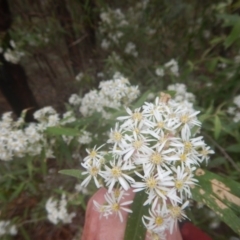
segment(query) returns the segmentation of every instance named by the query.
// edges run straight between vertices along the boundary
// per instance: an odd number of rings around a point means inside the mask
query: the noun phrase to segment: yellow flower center
[[[172,206],[171,208],[170,206],[170,211],[173,218],[178,219],[181,217],[181,208],[178,206]]]
[[[157,152],[156,152],[152,154],[151,157],[150,161],[154,164],[156,164],[156,165],[161,163],[162,162],[162,158],[160,154]]]
[[[137,112],[136,112],[132,114],[132,118],[135,122],[135,120],[140,121],[141,121],[143,117],[142,114],[143,113]]]
[[[186,123],[189,122],[190,119],[188,115],[183,115],[183,117],[182,115],[180,119],[182,123]]]
[[[190,152],[190,151],[192,148],[192,143],[190,142],[185,142],[184,144],[184,148],[185,152]]]
[[[90,175],[95,176],[98,174],[99,169],[96,167],[92,167],[90,171]]]
[[[158,216],[155,218],[155,223],[157,226],[161,226],[163,224],[164,220],[162,217]]]
[[[184,184],[183,181],[179,180],[176,180],[175,183],[175,187],[179,190],[182,188]]]
[[[187,158],[187,155],[185,154],[181,154],[180,156],[180,160],[181,162],[185,162]]]
[[[97,152],[94,150],[92,150],[89,155],[92,159],[93,158],[97,156]]]
[[[153,177],[148,177],[150,178],[146,179],[146,184],[148,188],[153,189],[157,186],[157,180]]]
[[[120,168],[116,166],[111,169],[112,176],[116,178],[120,177],[122,173]]]
[[[164,122],[162,121],[157,123],[157,128],[158,128],[162,129],[164,126]]]
[[[113,140],[117,142],[119,142],[122,138],[122,134],[119,132],[114,132],[113,135]]]
[[[117,212],[118,210],[119,212],[120,207],[118,203],[114,203],[111,207],[113,211]]]
[[[143,144],[144,143],[140,140],[138,141],[133,142],[133,147],[137,150],[141,148]]]

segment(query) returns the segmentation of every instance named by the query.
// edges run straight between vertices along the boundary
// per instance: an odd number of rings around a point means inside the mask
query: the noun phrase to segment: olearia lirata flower
[[[195,128],[199,129],[201,124],[197,117],[199,112],[189,107],[188,102],[176,102],[169,94],[161,93],[160,97],[157,97],[154,103],[145,102],[142,107],[133,110],[126,108],[127,116],[122,116],[117,118],[118,121],[110,133],[110,138],[105,145],[97,148],[96,146],[91,150],[87,150],[89,156],[86,156],[82,165],[87,170],[82,173],[87,175],[86,179],[81,183],[85,188],[93,178],[97,187],[101,186],[100,181],[108,190],[105,196],[106,203],[101,205],[94,201],[95,208],[100,212],[100,217],[108,217],[113,214],[118,216],[122,222],[122,211],[132,212],[127,206],[131,204],[131,201],[124,201],[124,197],[127,191],[132,187],[134,193],[144,191],[147,196],[146,201],[142,204],[149,209],[149,216],[142,216],[143,225],[147,228],[150,237],[151,235],[154,240],[156,236],[161,236],[163,240],[165,235],[164,231],[168,229],[172,232],[178,221],[187,217],[184,211],[192,197],[191,188],[198,182],[194,174],[198,166],[205,160],[209,161],[209,155],[215,153],[204,141],[202,136],[196,136]],[[104,146],[109,146],[107,151],[100,150]],[[104,163],[101,159],[105,159]]]

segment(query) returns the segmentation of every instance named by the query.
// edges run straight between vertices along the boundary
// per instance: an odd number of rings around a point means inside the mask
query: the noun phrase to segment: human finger
[[[86,217],[82,238],[82,240],[123,240],[127,221],[127,217],[128,213],[123,211],[122,213],[123,219],[122,223],[117,216],[111,215],[107,218],[100,218],[99,213],[96,209],[94,204],[94,200],[100,204],[104,204],[105,200],[104,196],[108,190],[101,188],[95,193],[89,201],[87,206]],[[166,231],[167,240],[182,240],[180,232],[178,228],[176,228],[171,235],[169,231]],[[131,189],[127,193],[130,194],[125,196],[125,200],[128,201],[133,200],[135,193]],[[149,233],[147,233],[145,240],[151,240]]]
[[[82,238],[82,240],[123,240],[126,226],[127,218],[128,213],[124,211],[122,212],[123,222],[121,222],[119,218],[115,215],[111,215],[107,218],[100,218],[99,216],[99,212],[97,212],[95,208],[96,208],[93,202],[94,201],[98,202],[100,204],[104,204],[105,200],[104,196],[107,191],[106,189],[102,188],[97,191],[89,201],[87,206],[86,217],[83,233]],[[129,201],[133,199],[135,194],[132,190],[127,191],[129,195],[126,195],[124,200]]]

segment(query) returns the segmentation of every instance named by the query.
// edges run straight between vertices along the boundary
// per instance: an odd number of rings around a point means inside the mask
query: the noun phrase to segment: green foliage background
[[[196,95],[196,108],[201,111],[199,118],[203,122],[202,133],[208,143],[216,152],[207,166],[202,166],[204,174],[198,176],[199,185],[192,189],[194,200],[188,214],[193,223],[208,233],[214,239],[228,239],[232,236],[238,236],[240,223],[240,122],[235,123],[227,113],[227,108],[232,105],[233,98],[240,93],[240,61],[235,60],[240,54],[240,1],[156,0],[142,1],[147,3],[145,7],[139,7],[140,1],[86,1],[76,0],[66,1],[66,5],[72,19],[71,23],[65,18],[66,24],[72,24],[75,34],[75,45],[78,49],[79,71],[85,74],[81,82],[74,82],[75,73],[70,63],[68,47],[63,39],[70,34],[59,24],[54,1],[49,0],[43,1],[17,0],[9,2],[13,17],[13,25],[8,33],[26,55],[20,60],[32,80],[36,78],[39,82],[39,68],[48,75],[48,84],[55,92],[55,97],[48,96],[48,104],[42,100],[41,105],[53,105],[62,113],[69,94],[74,91],[83,94],[98,86],[100,80],[97,76],[98,71],[105,74],[104,80],[110,79],[116,71],[123,73],[132,83],[141,87],[142,97],[132,105],[133,108],[141,105],[146,99],[149,92],[158,92],[166,89],[169,84],[178,83],[185,83],[189,91]],[[81,156],[85,156],[85,148],[90,146],[79,146],[75,140],[69,147],[59,137],[63,135],[78,136],[82,129],[89,129],[100,136],[90,145],[101,145],[106,137],[105,132],[113,125],[115,116],[121,115],[122,111],[112,113],[114,117],[102,125],[103,121],[98,113],[88,118],[79,117],[75,123],[66,127],[53,127],[46,130],[48,138],[56,138],[55,159],[45,159],[44,151],[40,156],[17,159],[10,162],[0,162],[0,203],[1,219],[12,219],[20,228],[18,239],[30,239],[37,224],[46,221],[44,206],[47,198],[53,194],[58,195],[64,192],[72,197],[71,207],[84,214],[87,196],[73,194],[73,187],[79,180],[59,174],[58,172],[79,177],[80,172],[59,171],[63,169],[80,169],[80,163],[72,158],[72,152],[77,149]],[[109,48],[105,50],[101,48],[101,41],[116,30],[118,23],[113,21],[111,26],[106,26],[105,32],[101,32],[101,12],[119,8],[130,23],[117,29],[124,34],[118,43],[112,42]],[[169,73],[162,77],[156,75],[155,70],[173,58],[179,62],[180,75],[177,77]],[[12,212],[11,207],[17,200],[26,199],[38,199],[34,206],[26,205],[21,212]],[[138,52],[138,57],[130,56],[124,52],[127,42],[133,42]],[[94,30],[95,42],[88,48],[84,40],[89,34],[88,29]],[[47,187],[46,180],[52,167],[56,170],[51,176],[51,188]],[[209,208],[218,214],[212,219],[209,215]],[[212,221],[219,221],[217,228],[210,228]],[[214,193],[213,179],[218,180],[214,184],[221,189]],[[197,202],[205,203],[203,210],[198,208]],[[114,61],[113,52],[120,57],[120,61]],[[94,187],[90,185],[90,193],[94,192]],[[5,239],[12,239],[8,235]],[[83,51],[90,48],[89,52]],[[28,222],[32,224],[30,229]],[[132,225],[128,223],[130,230]]]

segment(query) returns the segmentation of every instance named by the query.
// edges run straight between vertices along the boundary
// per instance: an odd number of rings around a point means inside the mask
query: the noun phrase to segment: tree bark
[[[58,0],[57,3],[56,7],[56,11],[57,17],[61,26],[65,33],[64,34],[65,43],[66,43],[73,72],[76,76],[78,74],[81,68],[81,64],[79,54],[79,50],[76,44],[75,46],[74,43],[76,40],[75,32],[74,31],[72,18],[70,13],[67,8],[67,6],[65,0]]]
[[[7,0],[0,0],[0,32],[2,32],[6,31],[10,28],[12,21],[10,10]]]
[[[27,76],[23,67],[19,64],[13,64],[5,60],[3,54],[0,54],[0,87],[3,94],[17,116],[20,116],[21,112],[25,109],[29,109],[26,116],[26,120],[29,121],[33,120],[32,114],[35,108],[39,108],[37,102],[28,84]],[[7,32],[11,25],[11,20],[12,18],[9,6],[7,0],[0,0],[0,31],[5,37],[3,44],[5,48],[11,48],[9,41],[10,38]]]

